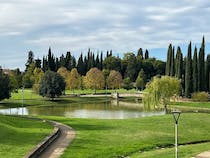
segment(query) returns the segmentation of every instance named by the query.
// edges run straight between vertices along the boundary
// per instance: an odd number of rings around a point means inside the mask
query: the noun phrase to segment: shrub
[[[195,92],[197,93],[193,93],[192,96],[192,100],[195,101],[204,102],[208,101],[208,93],[206,92]]]

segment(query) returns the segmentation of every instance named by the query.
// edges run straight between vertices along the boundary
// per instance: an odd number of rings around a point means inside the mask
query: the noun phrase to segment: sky
[[[77,58],[81,52],[86,53],[89,48],[95,52],[100,51],[113,50],[114,54],[122,56],[127,52],[136,52],[139,48],[148,49],[151,56],[162,60],[166,60],[167,48],[170,42],[176,46],[180,45],[183,49],[183,53],[186,53],[188,43],[192,40],[193,46],[199,47],[204,34],[206,43],[206,53],[210,52],[210,4],[208,0],[174,0],[172,1],[160,0],[73,0],[0,0],[0,65],[4,68],[8,68],[13,69],[18,67],[24,70],[27,57],[28,51],[32,50],[36,58],[42,58],[47,53],[50,46],[53,53],[58,56],[69,51]]]

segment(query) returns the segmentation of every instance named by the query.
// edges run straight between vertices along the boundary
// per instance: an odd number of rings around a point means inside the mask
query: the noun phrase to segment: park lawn
[[[0,157],[11,158],[21,158],[33,149],[39,143],[47,136],[53,131],[53,127],[50,124],[35,120],[17,117],[0,115]]]
[[[210,102],[171,102],[170,105],[175,106],[189,107],[193,107],[206,108],[210,108]]]
[[[45,116],[42,117],[45,118],[57,121],[68,125],[72,127],[76,132],[76,138],[71,145],[65,152],[61,158],[82,158],[87,157],[108,158],[130,156],[136,157],[135,153],[139,153],[139,151],[147,151],[151,152],[151,156],[147,157],[157,156],[152,152],[155,152],[156,147],[163,147],[172,146],[174,143],[174,123],[173,119],[171,115],[166,115],[162,116],[157,116],[134,119],[116,120],[83,119],[67,118],[63,117]],[[186,143],[204,140],[210,140],[210,124],[209,126],[210,118],[210,114],[186,114],[182,113],[180,118],[179,129],[179,143]],[[185,157],[190,157],[191,155],[195,155],[199,152],[210,148],[210,144],[208,148],[207,146],[205,149],[201,147],[196,150],[192,147],[190,145],[188,149],[184,147],[187,152],[185,153]],[[170,157],[173,152],[173,149],[162,150],[160,153],[166,157]],[[141,154],[144,156],[146,154]]]
[[[133,158],[171,158],[175,157],[175,153],[174,148],[166,148],[164,149],[160,149],[151,151],[147,151],[142,153],[138,152],[133,154],[128,157]],[[188,158],[193,157],[200,153],[204,151],[206,151],[210,150],[210,143],[203,143],[201,144],[187,145],[183,146],[179,146],[179,157],[184,158]]]

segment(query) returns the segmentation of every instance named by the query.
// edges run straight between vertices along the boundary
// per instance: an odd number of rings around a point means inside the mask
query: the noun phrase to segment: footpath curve
[[[53,127],[54,125],[54,130],[53,134],[49,135],[45,140],[36,146],[31,152],[27,154],[24,158],[58,158],[62,155],[64,151],[69,145],[75,137],[75,132],[72,128],[68,126],[55,121],[52,121],[48,120],[48,122],[52,123]],[[38,118],[24,117],[26,118],[39,120],[46,121]]]
[[[53,123],[54,127],[58,127],[56,128],[60,129],[60,134],[58,138],[49,146],[48,147],[39,157],[40,158],[58,158],[62,155],[64,151],[69,145],[75,137],[76,134],[75,134],[74,130],[70,127],[66,125],[62,124],[58,122],[53,121],[49,121]]]
[[[210,158],[210,151],[206,151],[201,153],[194,157],[197,158]]]

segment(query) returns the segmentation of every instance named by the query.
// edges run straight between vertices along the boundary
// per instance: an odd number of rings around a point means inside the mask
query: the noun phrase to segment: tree
[[[5,75],[3,71],[0,66],[0,100],[2,100],[6,98],[9,99],[11,91],[10,82],[9,76],[6,74]]]
[[[28,53],[28,57],[26,65],[25,63],[26,68],[26,72],[30,64],[32,64],[34,61],[34,55],[32,51],[30,51]]]
[[[178,77],[176,78],[181,79],[183,70],[183,56],[181,50],[182,49],[178,46],[176,55],[175,70],[175,77]]]
[[[68,87],[72,90],[81,88],[80,87],[81,79],[79,78],[81,78],[76,68],[73,68],[70,73],[67,80],[67,83]]]
[[[59,97],[65,89],[65,82],[62,76],[61,77],[58,73],[51,71],[46,71],[40,83],[39,94],[44,97],[47,97],[52,99],[56,97]]]
[[[192,62],[191,47],[191,41],[188,47],[188,52],[186,60],[186,63],[185,67],[186,65],[185,74],[185,95],[186,97],[190,97],[190,96],[192,92]]]
[[[161,78],[155,77],[146,85],[146,87],[143,99],[144,106],[150,109],[155,109],[159,108],[164,107],[167,112],[167,106],[169,102],[171,97],[179,94],[180,90],[181,81],[176,78],[168,76],[162,76]]]
[[[210,54],[207,55],[206,66],[206,78],[207,90],[209,93],[210,89]]]
[[[108,78],[107,79],[108,88],[115,89],[119,89],[121,87],[122,83],[123,79],[122,81],[122,76],[119,71],[112,70],[109,74]]]
[[[23,77],[22,82],[24,83],[22,83],[25,88],[32,88],[32,87],[34,83],[34,77],[33,72],[35,68],[35,63],[31,63],[33,64],[30,64],[28,68]]]
[[[133,81],[135,80],[137,76],[136,67],[136,58],[134,53],[126,53],[123,58],[123,61],[125,64],[126,65],[125,76],[130,78],[132,82]]]
[[[142,59],[143,59],[143,52],[142,48],[139,48],[137,55],[139,57]]]
[[[172,54],[173,51],[172,44],[169,44],[167,55],[167,59],[166,66],[165,74],[168,76],[172,75],[170,74],[171,70]]]
[[[64,79],[65,82],[67,83],[68,81],[67,82],[69,75],[69,71],[66,69],[68,68],[66,68],[62,66],[63,67],[60,67],[57,71],[57,73],[61,75]],[[68,84],[65,85],[67,86]]]
[[[145,55],[145,59],[148,59],[149,57],[149,53],[147,49],[146,48]]]
[[[96,89],[103,89],[105,84],[105,81],[103,73],[99,69],[95,68],[91,68],[87,73],[84,79],[86,89],[87,88],[94,89],[95,91],[96,94]]]
[[[128,77],[124,79],[123,82],[123,87],[127,90],[129,90],[133,88],[133,86],[130,78]]]
[[[144,71],[142,68],[141,71],[140,71],[136,80],[136,85],[137,89],[143,90],[145,86],[146,81],[146,77],[144,73]]]
[[[35,68],[33,72],[34,80],[33,89],[37,94],[39,92],[39,88],[40,84],[41,81],[43,76],[44,76],[44,73],[42,69],[40,68]]]
[[[193,92],[197,92],[198,90],[198,64],[197,53],[197,49],[195,46],[193,60],[192,64],[193,72]]]
[[[106,60],[103,61],[103,65],[104,69],[113,70],[120,71],[121,67],[121,59],[117,57],[111,56],[108,57],[104,59]]]
[[[205,55],[205,41],[204,36],[202,42],[201,47],[199,52],[198,67],[198,87],[199,91],[205,91],[206,84],[205,81],[205,69],[204,71],[205,67],[205,63],[204,59]]]
[[[11,90],[17,91],[22,85],[22,74],[18,68],[14,70],[10,70],[8,74],[10,79],[10,82]]]
[[[78,73],[82,75],[85,75],[86,71],[85,73],[85,65],[83,59],[83,55],[82,52],[78,60],[77,67]]]

